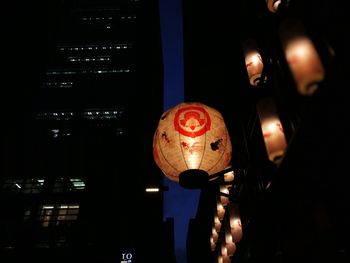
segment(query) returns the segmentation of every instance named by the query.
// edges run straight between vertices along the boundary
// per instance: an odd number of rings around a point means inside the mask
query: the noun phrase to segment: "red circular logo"
[[[176,112],[174,120],[174,124],[175,130],[179,132],[183,135],[188,137],[192,137],[192,138],[203,135],[206,131],[210,130],[211,122],[208,112],[204,108],[197,106],[189,106],[180,109]]]

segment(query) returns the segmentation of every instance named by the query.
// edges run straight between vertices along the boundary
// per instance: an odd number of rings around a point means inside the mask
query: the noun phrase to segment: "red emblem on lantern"
[[[183,135],[188,137],[192,137],[192,138],[203,135],[206,131],[210,130],[211,122],[209,115],[205,109],[201,107],[195,106],[185,107],[180,109],[176,112],[174,120],[174,124],[175,130],[179,132]]]

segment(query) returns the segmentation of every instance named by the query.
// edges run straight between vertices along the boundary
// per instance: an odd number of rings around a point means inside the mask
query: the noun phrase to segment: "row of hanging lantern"
[[[230,256],[233,256],[236,251],[236,244],[241,241],[243,234],[239,211],[239,207],[237,203],[233,202],[232,198],[234,194],[233,189],[233,185],[240,185],[237,181],[237,175],[234,171],[230,171],[225,174],[223,182],[219,186],[219,193],[216,197],[216,206],[214,210],[211,235],[210,238],[210,246],[217,259],[217,262],[231,262]]]
[[[325,69],[315,46],[306,31],[301,21],[294,18],[288,17],[283,20],[279,26],[278,33],[282,50],[292,77],[293,77],[297,92],[303,96],[310,96],[314,94],[325,77]],[[256,105],[266,150],[269,160],[275,163],[279,162],[285,151],[287,144],[282,124],[279,118],[276,105],[272,98],[263,98],[258,100]],[[242,41],[242,48],[245,59],[245,63],[250,85],[256,87],[266,82],[268,76],[265,75],[264,68],[263,60],[256,41],[251,38]],[[287,2],[282,0],[265,0],[268,10],[274,13],[278,12],[281,4]]]
[[[286,60],[290,71],[295,83],[297,91],[302,95],[313,95],[317,89],[320,82],[322,82],[325,76],[325,69],[315,46],[313,42],[306,32],[304,26],[300,20],[290,17],[286,17],[279,26],[278,34],[284,54]],[[254,39],[248,39],[242,42],[246,66],[250,83],[253,86],[257,86],[260,82],[261,75],[262,75],[264,66],[259,49]],[[267,7],[272,12],[277,12],[279,7],[284,1],[280,0],[266,0]]]
[[[284,153],[287,144],[282,125],[278,115],[276,107],[272,98],[262,98],[257,103],[257,111],[259,118],[266,150],[269,160],[273,162],[278,163]],[[256,43],[253,39],[249,39],[243,42],[243,48],[245,56],[245,62],[250,84],[253,86],[258,86],[262,80],[261,80],[263,72],[263,64],[260,53],[258,51]],[[263,82],[268,78],[265,75]]]

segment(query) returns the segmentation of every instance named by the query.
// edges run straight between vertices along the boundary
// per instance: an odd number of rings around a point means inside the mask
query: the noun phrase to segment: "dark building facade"
[[[349,262],[349,246],[346,240],[349,233],[348,218],[349,201],[346,184],[349,141],[345,125],[349,112],[347,99],[344,93],[348,84],[345,76],[349,69],[346,34],[349,30],[345,22],[344,5],[331,1],[282,1],[277,12],[269,12],[265,1],[256,0],[235,2],[199,1],[184,1],[185,101],[199,101],[220,111],[223,115],[229,130],[232,142],[232,165],[234,170],[241,172],[239,187],[231,192],[231,201],[239,205],[243,232],[243,238],[236,245],[236,252],[226,262]],[[326,73],[313,95],[303,95],[298,92],[296,83],[283,51],[283,45],[280,37],[282,25],[290,19],[301,22],[317,50]],[[210,240],[214,211],[219,190],[217,185],[212,184],[202,190],[196,216],[190,223],[187,244],[188,262],[223,262],[217,259],[224,233],[220,232],[216,247],[211,249]],[[283,127],[287,145],[280,160],[271,161],[266,150],[258,110],[258,103],[267,98],[273,100]],[[264,68],[260,82],[256,87],[249,83],[242,43],[250,37],[257,41]],[[292,30],[293,26],[284,26],[285,31]]]
[[[166,262],[163,254],[162,183],[163,176],[154,165],[151,153],[154,128],[162,111],[162,61],[158,7],[158,1],[129,0],[107,1],[77,1],[52,1],[33,4],[15,2],[9,12],[8,21],[14,16],[20,27],[17,31],[14,24],[9,22],[6,47],[7,77],[9,86],[3,97],[5,133],[1,137],[1,149],[0,202],[2,209],[0,220],[0,262],[63,262]],[[146,192],[147,187],[157,187],[160,192]]]

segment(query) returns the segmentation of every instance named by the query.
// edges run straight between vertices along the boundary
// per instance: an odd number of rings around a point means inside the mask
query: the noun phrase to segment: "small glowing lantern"
[[[257,109],[260,120],[263,137],[269,160],[273,162],[278,163],[283,155],[287,144],[284,133],[282,125],[278,116],[276,108],[274,103],[271,98],[266,98],[260,100],[257,105]]]
[[[230,257],[228,256],[222,255],[218,255],[217,262],[220,263],[231,263]]]
[[[229,171],[228,173],[227,171],[224,175],[224,182],[230,182],[232,183],[234,179],[234,171]]]
[[[213,225],[212,229],[212,233],[211,238],[214,243],[216,243],[218,239],[218,232],[215,225],[214,227]]]
[[[220,231],[222,225],[221,220],[220,220],[218,215],[216,214],[218,213],[215,213],[214,218],[214,227],[217,232],[221,232]]]
[[[248,74],[249,80],[251,85],[256,86],[260,83],[263,69],[263,64],[261,56],[259,52],[258,51],[257,46],[255,40],[251,39],[246,39],[248,40],[244,41],[242,45],[245,58],[245,63]]]
[[[291,19],[283,21],[285,22],[280,25],[280,37],[287,62],[297,87],[298,92],[302,95],[312,95],[317,89],[319,83],[325,78],[325,71],[322,62],[312,41],[306,34],[301,22]]]
[[[232,240],[235,244],[236,243],[240,241],[243,235],[241,222],[240,218],[239,209],[237,205],[232,203],[230,204],[229,204],[230,230],[231,228]]]
[[[232,256],[235,253],[236,249],[236,245],[234,241],[233,240],[233,235],[232,235],[230,226],[229,222],[226,222],[225,227],[225,244],[228,256]]]
[[[214,251],[216,247],[216,241],[215,241],[213,236],[211,236],[210,239],[210,243],[211,251]]]
[[[218,262],[226,263],[230,263],[231,262],[230,258],[228,254],[227,248],[225,242],[222,242],[221,245],[221,254],[219,256]]]
[[[278,9],[280,4],[282,3],[282,0],[265,0],[266,4],[267,4],[268,10],[274,13],[277,12]]]
[[[232,186],[228,185],[220,185],[220,194],[219,192],[220,198],[220,202],[224,208],[225,207],[226,207],[229,202],[229,197],[228,197],[230,193],[230,187]]]
[[[227,204],[231,201],[229,200],[230,190],[231,190],[234,179],[234,171],[229,171],[223,174],[223,180],[222,184],[219,185],[219,195],[220,201],[223,207],[226,208]]]
[[[218,173],[226,168],[230,162],[232,150],[230,138],[222,115],[216,110],[201,103],[195,102],[190,102],[186,103],[181,103],[165,112],[161,117],[153,139],[153,156],[156,163],[165,175],[171,180],[180,183],[180,185],[186,188],[200,188],[209,181],[210,175]]]
[[[219,196],[217,199],[217,205],[216,207],[217,211],[217,215],[220,220],[223,220],[225,212],[225,208],[222,203],[221,200],[221,199]]]

